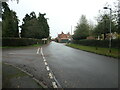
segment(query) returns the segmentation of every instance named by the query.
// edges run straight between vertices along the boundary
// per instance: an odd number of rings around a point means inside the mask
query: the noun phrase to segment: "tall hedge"
[[[36,44],[43,44],[44,43],[41,39],[37,39],[25,38],[2,38],[2,46],[26,46]]]
[[[108,48],[109,46],[109,40],[88,40],[84,39],[86,40],[73,40],[72,43],[83,45],[87,46],[91,46],[104,47]],[[120,45],[119,40],[117,39],[113,40],[111,40],[111,47],[114,48],[118,48]]]

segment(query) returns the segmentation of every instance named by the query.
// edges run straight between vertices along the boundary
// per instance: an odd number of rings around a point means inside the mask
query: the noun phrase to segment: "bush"
[[[26,46],[36,44],[43,44],[43,41],[41,39],[37,39],[25,38],[2,38],[2,46]]]
[[[104,47],[109,48],[109,40],[89,40],[85,39],[83,40],[73,40],[72,43],[77,44],[88,46],[93,46],[100,47]],[[111,40],[111,47],[114,48],[118,48],[120,45],[119,41],[117,40],[119,39],[114,39],[116,40]]]

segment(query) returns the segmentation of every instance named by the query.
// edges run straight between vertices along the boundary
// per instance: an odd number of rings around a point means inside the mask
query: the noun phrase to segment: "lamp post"
[[[110,11],[110,32],[109,30],[110,34],[109,45],[109,51],[111,54],[111,35],[112,37],[111,30],[111,19],[112,13],[112,9],[107,7],[104,7],[104,9],[109,9]]]

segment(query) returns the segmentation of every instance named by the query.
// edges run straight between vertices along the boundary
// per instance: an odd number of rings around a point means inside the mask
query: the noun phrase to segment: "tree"
[[[17,15],[16,17],[16,12],[15,12],[11,10],[10,9],[7,3],[6,2],[2,2],[3,9],[2,18],[2,37],[19,37],[19,32],[18,25],[19,21]]]
[[[45,18],[45,14],[40,14],[40,12],[38,18],[35,13],[36,12],[31,12],[29,16],[27,13],[23,19],[23,23],[21,27],[22,29],[21,33],[21,37],[32,38],[42,39],[43,38],[48,38],[49,36],[49,26],[47,22],[47,19]]]
[[[2,17],[2,2],[0,2],[0,20]]]
[[[30,20],[31,19],[29,15],[27,13],[23,19],[23,22],[21,26],[20,25],[21,29],[21,37],[27,37],[26,32],[28,29],[27,30],[28,23]]]
[[[38,19],[39,23],[40,27],[41,26],[43,34],[43,38],[45,38],[49,37],[49,26],[47,22],[47,19],[45,17],[46,14],[45,13],[43,14],[39,13]]]
[[[0,37],[2,37],[2,22],[0,20]]]
[[[118,15],[118,21],[117,19],[118,23],[118,27],[117,31],[120,35],[120,1],[118,1],[118,13],[117,17]]]
[[[98,20],[98,24],[96,26],[94,30],[94,34],[98,36],[102,34],[104,34],[104,40],[106,38],[106,34],[109,33],[110,33],[110,23],[111,21],[111,32],[115,32],[117,29],[116,30],[116,25],[114,21],[113,20],[113,19],[110,21],[110,16],[107,14],[105,14],[102,16],[97,17],[100,18]]]
[[[114,0],[112,8],[112,12],[113,20],[117,23],[115,23],[117,28],[116,32],[120,34],[120,0]]]
[[[89,21],[89,36],[93,36],[94,34],[94,30],[95,26],[92,21]]]
[[[36,15],[34,11],[30,13],[30,18],[32,19],[36,18]]]
[[[87,36],[89,36],[89,24],[88,23],[85,15],[82,15],[79,22],[76,27],[76,29],[73,36],[73,39],[78,40],[82,39],[86,39]]]

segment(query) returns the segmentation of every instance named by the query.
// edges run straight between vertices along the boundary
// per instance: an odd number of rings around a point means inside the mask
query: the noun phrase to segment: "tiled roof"
[[[70,37],[70,36],[69,32],[68,34],[64,34],[62,31],[62,34],[58,34],[58,37],[61,38],[66,38],[66,39]]]

